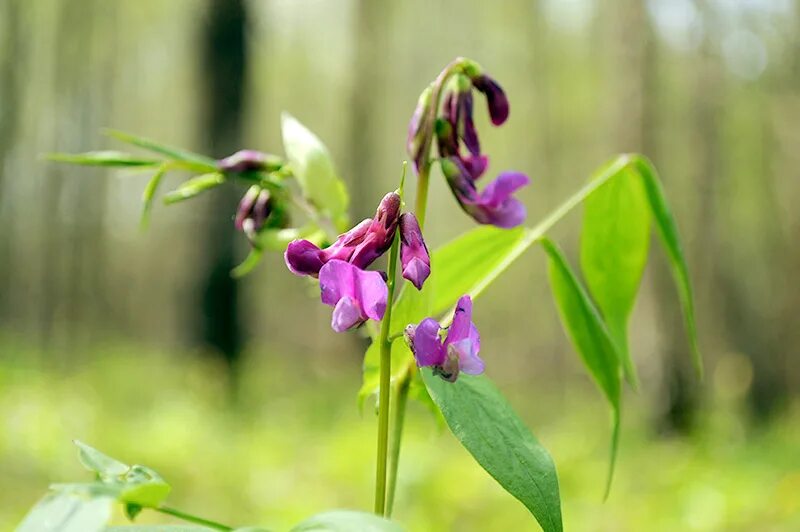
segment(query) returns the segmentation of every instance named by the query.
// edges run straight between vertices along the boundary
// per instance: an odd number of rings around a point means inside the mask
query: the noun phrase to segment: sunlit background
[[[148,174],[61,166],[41,159],[44,152],[121,148],[100,131],[110,126],[218,157],[246,147],[281,153],[279,115],[288,110],[324,139],[351,190],[354,221],[372,214],[379,198],[400,179],[407,123],[421,89],[456,55],[474,58],[502,83],[511,100],[511,118],[503,128],[492,129],[481,106],[476,114],[492,170],[520,169],[534,179],[523,195],[532,224],[583,184],[592,171],[618,152],[641,151],[656,163],[680,228],[697,296],[699,333],[708,377],[701,384],[692,373],[676,295],[661,251],[655,244],[631,327],[632,351],[642,379],[640,392],[627,392],[617,476],[609,501],[602,503],[610,430],[607,408],[564,337],[546,282],[544,254],[535,248],[475,304],[489,373],[554,457],[559,475],[567,530],[800,530],[800,248],[795,244],[800,224],[800,5],[790,0],[575,0],[443,1],[227,0],[47,1],[0,0],[0,489],[0,530],[12,529],[51,482],[89,478],[76,461],[71,439],[79,438],[125,461],[152,466],[174,485],[171,505],[231,524],[257,524],[280,530],[321,509],[371,507],[376,422],[370,408],[359,414],[355,399],[365,341],[359,334],[335,334],[329,327],[330,309],[319,304],[309,285],[289,273],[276,253],[244,280],[232,281],[227,272],[248,254],[246,240],[233,230],[231,216],[242,190],[217,191],[190,203],[155,208],[149,231],[138,230],[140,199]],[[411,405],[394,516],[412,531],[537,530],[524,506],[502,491],[423,407]],[[433,183],[426,237],[433,248],[472,225],[438,177]],[[575,262],[581,213],[575,212],[552,233]],[[144,512],[141,522],[169,522]]]

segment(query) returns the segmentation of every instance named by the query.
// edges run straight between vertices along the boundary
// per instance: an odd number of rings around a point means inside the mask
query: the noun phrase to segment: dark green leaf
[[[702,378],[703,372],[702,359],[698,343],[692,289],[688,269],[681,246],[676,225],[665,197],[661,183],[653,166],[648,159],[642,156],[635,156],[633,160],[637,170],[641,175],[657,231],[668,256],[672,272],[677,288],[684,317],[686,330],[689,340],[696,371]]]
[[[403,528],[398,524],[369,513],[345,510],[337,510],[322,513],[314,516],[293,527],[290,532],[402,532]]]
[[[105,130],[106,134],[121,141],[171,158],[180,161],[191,163],[191,169],[201,172],[212,172],[217,170],[217,163],[214,159],[190,151],[177,148],[160,143],[148,138],[136,136],[128,133],[116,130]]]
[[[617,453],[620,411],[620,358],[617,348],[600,315],[559,249],[554,243],[547,239],[542,239],[542,245],[549,257],[548,273],[552,290],[562,323],[576,350],[592,376],[607,398],[611,406],[613,427],[610,466],[607,482],[606,496],[610,487]]]
[[[344,231],[348,224],[347,212],[349,200],[347,189],[336,173],[332,159],[327,149],[319,138],[288,113],[282,113],[282,132],[285,151],[293,174],[302,188],[305,195],[333,221],[338,230]]]
[[[584,200],[583,226],[581,236],[581,265],[587,286],[604,318],[609,332],[619,348],[622,356],[622,365],[629,382],[635,386],[637,381],[635,369],[628,349],[627,328],[629,317],[633,308],[648,255],[650,216],[647,198],[638,173],[629,168],[625,168]]]
[[[555,466],[551,457],[520,419],[507,401],[487,377],[462,375],[455,383],[446,382],[434,375],[429,368],[423,368],[421,372],[431,396],[440,409],[451,431],[482,467],[506,490],[524,504],[536,519],[545,532],[562,531],[562,524],[559,489]]]
[[[105,150],[73,154],[65,153],[55,153],[47,154],[46,158],[52,161],[63,162],[73,164],[93,166],[130,167],[137,167],[158,166],[163,162],[159,160],[143,158],[119,151]]]
[[[102,532],[111,515],[112,498],[104,497],[90,498],[71,493],[57,493],[48,494],[33,507],[17,528],[15,532]]]
[[[117,477],[129,472],[130,466],[110,457],[88,445],[75,439],[74,444],[79,448],[79,460],[84,467],[99,474],[102,477]]]
[[[171,204],[195,197],[205,191],[216,187],[225,182],[225,176],[217,172],[212,172],[191,178],[180,185],[177,189],[166,194],[164,198],[165,204]]]
[[[143,506],[133,503],[127,503],[124,507],[125,514],[129,520],[133,521],[136,517],[136,516],[140,514],[143,509]]]

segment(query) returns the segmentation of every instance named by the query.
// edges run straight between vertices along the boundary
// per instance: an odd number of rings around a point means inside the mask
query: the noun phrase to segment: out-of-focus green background
[[[2,0],[0,4],[0,435],[0,529],[11,529],[51,482],[85,478],[69,440],[79,438],[126,461],[148,464],[173,483],[172,505],[225,522],[282,528],[322,508],[371,508],[376,421],[369,408],[359,415],[355,400],[365,340],[357,334],[334,334],[329,327],[330,309],[319,304],[308,284],[288,273],[277,254],[240,282],[226,274],[248,251],[243,238],[232,231],[231,215],[241,191],[214,193],[188,204],[156,209],[148,232],[138,230],[139,199],[148,175],[61,166],[41,160],[44,152],[120,147],[98,133],[107,125],[219,157],[245,146],[280,153],[279,113],[288,110],[325,140],[352,192],[354,221],[370,215],[382,194],[396,186],[403,158],[407,122],[420,91],[455,55],[474,57],[503,84],[511,100],[511,119],[495,130],[478,105],[479,128],[494,171],[513,168],[530,173],[534,184],[522,194],[533,223],[580,186],[592,170],[616,152],[641,151],[659,167],[682,234],[697,295],[699,329],[707,376],[702,384],[692,374],[675,294],[659,248],[655,245],[631,328],[633,354],[642,375],[641,391],[627,393],[617,478],[609,501],[601,503],[609,436],[608,413],[560,329],[546,282],[543,255],[534,249],[475,305],[488,371],[556,459],[567,530],[797,530],[800,526],[800,248],[795,244],[800,224],[800,5],[790,0],[616,0],[404,1],[262,0],[82,1]],[[536,530],[532,517],[484,473],[422,407],[411,405],[395,517],[414,531]],[[439,179],[434,180],[426,237],[433,248],[470,225]],[[575,262],[581,216],[577,212],[553,232]],[[169,521],[144,512],[141,522]]]

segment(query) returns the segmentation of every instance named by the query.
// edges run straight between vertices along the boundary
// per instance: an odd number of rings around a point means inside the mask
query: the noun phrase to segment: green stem
[[[164,506],[152,508],[158,512],[176,517],[185,521],[190,522],[218,530],[223,531],[232,531],[234,528],[220,523],[199,517],[183,512],[179,510]]]
[[[406,408],[410,383],[410,375],[407,370],[399,379],[394,387],[395,395],[393,399],[392,418],[392,432],[390,452],[390,458],[388,488],[386,504],[386,516],[391,517],[393,509],[396,488],[401,442]]]
[[[417,218],[420,228],[423,229],[425,223],[429,184],[429,178],[431,166],[431,162],[426,159],[419,171],[417,184],[415,204],[415,215]]]
[[[374,510],[377,515],[385,516],[388,446],[390,389],[391,381],[391,343],[389,336],[394,297],[399,245],[400,237],[396,234],[389,253],[388,274],[387,285],[388,289],[387,306],[381,325],[379,336],[380,348],[380,370],[377,456],[375,498]]]

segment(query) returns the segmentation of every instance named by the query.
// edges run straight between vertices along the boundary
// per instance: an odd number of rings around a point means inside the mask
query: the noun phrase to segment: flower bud
[[[244,232],[251,241],[255,238],[256,234],[264,225],[272,210],[271,199],[269,191],[257,185],[252,185],[245,194],[240,201],[235,218],[234,223],[236,229]]]
[[[474,87],[485,95],[487,100],[488,108],[492,123],[496,126],[503,124],[509,116],[509,102],[505,93],[498,83],[488,75],[482,74],[471,78]]]
[[[417,173],[424,162],[426,155],[425,151],[426,146],[429,147],[432,134],[431,111],[430,113],[432,89],[429,85],[421,94],[418,100],[417,105],[410,121],[409,125],[407,141],[407,152],[411,158]]]
[[[217,167],[224,172],[237,173],[248,171],[271,171],[276,170],[282,166],[282,161],[276,156],[253,150],[244,149],[246,150],[240,150],[229,156],[217,161]]]
[[[400,216],[399,225],[400,229],[401,247],[400,252],[401,256],[402,276],[414,284],[418,291],[422,289],[423,284],[430,274],[430,257],[416,217],[411,213],[405,213]]]

